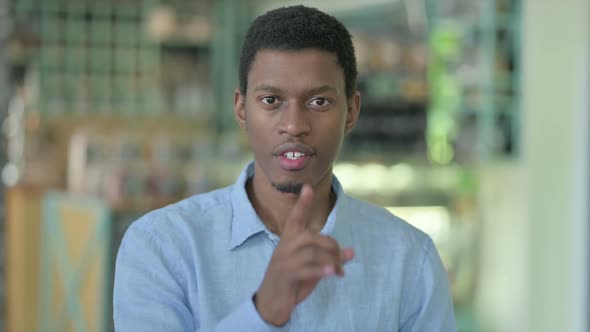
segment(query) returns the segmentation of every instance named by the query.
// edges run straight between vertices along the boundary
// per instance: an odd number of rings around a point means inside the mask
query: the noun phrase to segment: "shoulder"
[[[360,232],[372,237],[376,240],[382,239],[390,245],[407,247],[420,248],[427,251],[432,242],[429,236],[425,233],[411,224],[395,215],[386,209],[373,204],[353,197],[346,194],[344,196],[347,202],[346,207],[347,218],[351,226],[356,232]]]
[[[187,238],[193,238],[216,227],[221,227],[224,221],[230,221],[232,214],[231,195],[232,186],[227,187],[202,194],[198,194],[162,208],[151,211],[132,223],[125,233],[125,238],[140,236],[144,237],[150,241],[154,241],[160,244],[163,242],[171,242],[177,245],[187,241]]]
[[[359,246],[364,253],[363,257],[367,262],[371,262],[379,266],[389,267],[390,271],[403,271],[404,284],[408,285],[417,283],[419,278],[428,283],[433,284],[445,278],[444,268],[436,248],[429,235],[402,219],[396,216],[384,208],[348,196],[347,208],[348,214],[345,219],[350,227],[349,231],[354,239],[353,244]]]

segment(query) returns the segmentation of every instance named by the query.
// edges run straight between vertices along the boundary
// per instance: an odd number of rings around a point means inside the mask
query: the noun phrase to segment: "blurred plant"
[[[454,66],[457,61],[460,49],[461,31],[458,25],[452,21],[444,21],[436,24],[431,31],[430,40],[431,58],[428,73],[431,100],[427,116],[427,124],[426,137],[428,149],[428,157],[433,163],[445,165],[451,162],[454,157],[453,141],[457,134],[456,118],[461,102],[461,94],[460,79],[455,73]]]

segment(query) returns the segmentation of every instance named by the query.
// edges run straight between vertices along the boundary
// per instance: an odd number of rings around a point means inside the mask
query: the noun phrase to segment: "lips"
[[[306,145],[301,143],[285,143],[278,146],[273,154],[278,158],[280,166],[285,170],[294,171],[300,170],[306,167],[309,162],[311,157],[315,155],[313,149]]]

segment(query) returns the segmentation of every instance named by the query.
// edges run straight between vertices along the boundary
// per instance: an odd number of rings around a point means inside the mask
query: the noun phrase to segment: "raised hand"
[[[299,303],[309,296],[322,278],[334,275],[344,276],[343,264],[352,259],[355,254],[351,248],[341,250],[338,244],[333,238],[312,232],[308,229],[313,197],[312,186],[304,185],[300,195],[281,233],[281,238],[272,256],[262,283],[255,296],[255,306],[264,320],[276,326],[284,325],[290,318],[292,312]]]

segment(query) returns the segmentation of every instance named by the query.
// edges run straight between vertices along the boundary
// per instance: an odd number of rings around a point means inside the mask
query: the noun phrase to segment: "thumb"
[[[312,203],[313,195],[313,190],[311,186],[305,183],[302,188],[298,198],[287,220],[286,219],[285,229],[284,233],[289,234],[295,234],[305,230],[308,224],[311,212]]]

